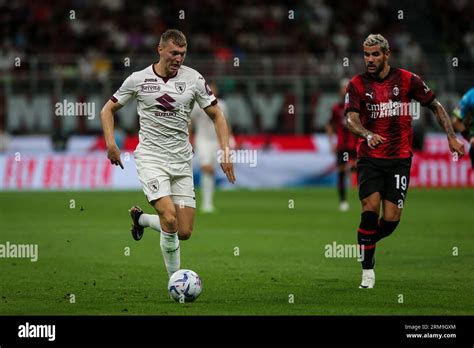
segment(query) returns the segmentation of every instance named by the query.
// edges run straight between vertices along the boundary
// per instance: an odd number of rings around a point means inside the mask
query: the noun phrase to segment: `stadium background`
[[[416,148],[408,204],[399,231],[379,248],[380,290],[375,288],[369,301],[355,290],[360,280],[360,266],[352,259],[327,259],[323,247],[334,243],[355,243],[355,230],[360,217],[356,189],[349,191],[350,213],[337,211],[335,160],[324,131],[332,103],[336,102],[339,80],[364,71],[361,44],[368,33],[383,33],[393,48],[391,64],[420,74],[450,113],[474,79],[474,2],[461,0],[409,1],[368,0],[348,1],[159,1],[148,4],[138,1],[0,1],[1,44],[0,53],[0,225],[1,242],[38,243],[40,251],[39,261],[1,259],[0,278],[1,314],[453,314],[472,314],[473,259],[472,212],[474,177],[468,158],[453,161],[444,135],[429,111],[413,122],[416,133]],[[176,306],[166,297],[166,277],[156,236],[147,232],[140,244],[131,241],[127,208],[136,203],[149,211],[137,179],[132,152],[137,141],[138,120],[133,102],[117,113],[117,140],[121,147],[125,170],[111,166],[106,157],[100,124],[100,108],[131,72],[141,69],[157,59],[155,48],[160,34],[168,28],[178,28],[188,36],[188,53],[185,64],[200,71],[208,81],[216,81],[229,108],[228,118],[241,149],[258,149],[257,166],[236,163],[237,190],[219,190],[216,195],[217,214],[210,216],[197,213],[194,237],[183,245],[183,264],[203,276],[204,295],[192,306]],[[56,102],[92,102],[95,118],[87,115],[60,116],[55,113]],[[296,303],[288,307],[288,294],[295,294]],[[229,188],[219,170],[220,187]],[[407,297],[404,306],[397,302],[401,293]],[[131,247],[131,255],[124,258],[123,249]],[[77,302],[71,306],[70,295],[74,293]],[[454,248],[459,248],[459,257],[452,257]]]
[[[176,1],[150,5],[120,1],[62,1],[58,3],[20,1],[14,5],[3,3],[2,8],[2,44],[0,55],[2,93],[0,99],[0,128],[2,132],[0,187],[4,189],[139,188],[132,162],[124,173],[110,169],[103,155],[104,144],[101,140],[100,109],[108,98],[131,72],[141,69],[157,59],[155,48],[160,34],[167,28],[177,27],[185,32],[189,42],[186,64],[200,71],[208,81],[216,81],[229,108],[228,118],[237,137],[239,147],[257,149],[260,164],[253,168],[237,163],[240,187],[279,187],[303,185],[331,185],[335,184],[334,161],[324,131],[332,105],[337,99],[338,79],[364,71],[360,44],[369,32],[381,32],[388,38],[392,49],[392,64],[416,72],[424,78],[450,113],[473,80],[474,32],[472,25],[472,1],[427,1],[414,4],[384,1],[358,1],[348,6],[342,2],[302,1],[297,2],[275,1],[269,4],[246,1],[239,5],[217,1]],[[422,152],[414,161],[412,186],[473,186],[474,181],[468,158],[453,163],[444,137],[435,136],[440,129],[430,112],[423,110],[422,117],[414,121],[416,149]],[[125,152],[132,152],[137,142],[138,119],[133,102],[118,112],[117,141]],[[55,104],[64,102],[91,103],[94,114],[58,115]],[[14,155],[19,153],[25,157],[21,162]],[[226,184],[221,174],[217,183]]]

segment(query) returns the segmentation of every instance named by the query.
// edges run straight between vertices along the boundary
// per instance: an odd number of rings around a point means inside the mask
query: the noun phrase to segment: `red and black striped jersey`
[[[396,158],[407,158],[412,156],[411,144],[413,139],[412,118],[420,115],[419,104],[411,101],[415,100],[423,106],[429,105],[435,98],[434,94],[419,76],[406,70],[397,68],[390,68],[388,75],[383,79],[377,79],[366,73],[355,76],[349,83],[347,89],[344,114],[351,112],[358,112],[363,127],[386,138],[385,142],[374,149],[370,148],[364,138],[358,138],[357,151],[358,157],[385,158],[391,159]]]
[[[356,151],[357,137],[347,128],[346,119],[344,116],[344,104],[341,102],[333,105],[331,115],[329,122],[335,132],[337,136],[337,150],[341,151],[347,150]]]

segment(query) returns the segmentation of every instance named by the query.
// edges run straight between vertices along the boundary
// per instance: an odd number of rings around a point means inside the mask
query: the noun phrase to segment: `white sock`
[[[366,276],[375,277],[375,274],[373,269],[363,269],[363,276]]]
[[[164,259],[166,269],[170,277],[175,272],[180,269],[180,252],[178,234],[177,232],[173,233],[169,233],[161,230],[160,240],[160,244]]]
[[[203,209],[209,209],[213,208],[213,197],[215,181],[214,175],[207,173],[203,173],[202,175],[202,179],[201,184],[202,182],[203,200],[202,198]]]
[[[161,231],[161,228],[159,216],[154,214],[148,214],[142,213],[138,221],[140,226],[145,227],[150,227],[155,230],[159,232]]]

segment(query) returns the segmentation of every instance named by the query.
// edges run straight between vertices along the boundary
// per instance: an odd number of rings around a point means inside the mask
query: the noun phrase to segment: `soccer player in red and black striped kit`
[[[349,81],[348,79],[341,79],[339,87],[340,100],[333,105],[330,118],[326,128],[329,139],[331,143],[332,151],[336,154],[336,158],[338,171],[338,191],[340,203],[339,207],[340,211],[349,211],[349,205],[346,199],[346,174],[348,169],[355,170],[355,163],[357,138],[351,133],[347,127],[344,115],[344,96],[346,92],[346,87]],[[337,142],[333,144],[332,139],[334,133],[336,134]]]
[[[381,34],[370,34],[363,43],[364,58],[367,71],[352,78],[348,85],[345,100],[345,111],[348,127],[358,138],[357,153],[358,159],[357,168],[359,195],[362,205],[361,220],[358,231],[358,242],[363,252],[362,266],[363,270],[361,288],[374,288],[375,276],[374,272],[376,243],[393,232],[399,223],[409,183],[412,152],[411,147],[413,132],[411,125],[412,118],[417,112],[417,103],[411,103],[412,99],[429,108],[436,115],[438,122],[446,133],[450,150],[460,156],[464,155],[464,144],[456,138],[450,119],[442,105],[437,101],[434,94],[419,76],[406,70],[391,67],[388,63],[390,52],[388,41]],[[382,215],[379,220],[379,213],[382,205]]]

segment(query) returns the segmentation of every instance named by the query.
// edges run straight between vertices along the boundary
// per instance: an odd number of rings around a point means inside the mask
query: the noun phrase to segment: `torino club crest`
[[[175,87],[176,91],[180,94],[183,94],[186,88],[186,83],[184,82],[175,82]]]

